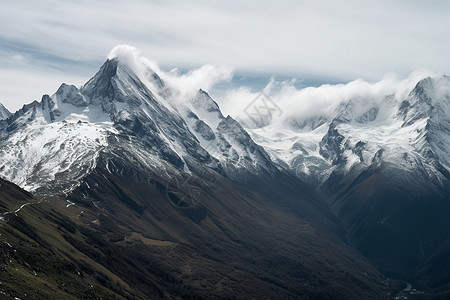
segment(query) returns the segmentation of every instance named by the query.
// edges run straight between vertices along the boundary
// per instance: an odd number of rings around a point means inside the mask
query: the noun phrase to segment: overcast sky
[[[127,44],[141,49],[143,55],[159,63],[161,68],[179,67],[185,69],[196,68],[208,64],[233,68],[235,76],[245,74],[265,78],[271,74],[308,81],[312,79],[327,82],[346,82],[359,78],[371,81],[381,80],[386,73],[393,73],[406,78],[413,70],[424,69],[436,73],[450,73],[450,2],[437,0],[419,1],[330,1],[306,1],[296,0],[274,1],[205,1],[200,0],[176,1],[112,0],[108,1],[82,0],[65,1],[55,0],[3,0],[0,12],[0,102],[13,111],[46,93],[53,94],[62,82],[80,85],[86,82],[98,69],[116,44]]]

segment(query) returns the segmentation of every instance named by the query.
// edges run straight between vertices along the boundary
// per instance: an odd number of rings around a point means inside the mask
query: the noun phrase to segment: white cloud
[[[65,2],[50,0],[37,2],[29,1],[7,1],[0,13],[1,37],[34,46],[46,52],[72,59],[87,60],[103,58],[113,46],[123,43],[135,45],[161,64],[184,67],[207,64],[230,65],[240,69],[297,74],[316,74],[351,79],[361,77],[373,80],[391,71],[405,75],[419,67],[440,71],[448,65],[447,51],[450,41],[444,37],[450,34],[448,15],[450,11],[447,1],[420,2],[390,1],[363,2],[355,0],[340,2],[328,0],[317,2],[287,0],[282,2],[268,1],[228,1],[224,2],[195,0],[191,1],[113,1],[107,5],[100,1],[79,1]]]
[[[327,84],[317,87],[297,88],[295,78],[284,81],[276,81],[273,76],[262,90],[282,110],[282,117],[277,119],[278,124],[283,126],[285,121],[291,119],[302,120],[317,116],[330,117],[335,113],[337,107],[351,100],[358,102],[360,109],[364,109],[374,101],[381,101],[385,95],[393,95],[396,102],[403,100],[418,81],[428,76],[436,75],[431,72],[423,70],[412,72],[406,79],[400,79],[392,73],[385,76],[379,81],[371,82],[360,79],[355,80],[345,84]],[[126,45],[120,45],[113,48],[107,58],[118,57],[135,71],[142,80],[148,77],[148,66],[154,71],[171,87],[180,91],[175,100],[185,100],[200,88],[208,91],[214,88],[218,83],[229,81],[234,77],[232,68],[224,66],[205,65],[182,74],[176,69],[169,71],[162,70],[157,63],[144,57],[139,49]],[[38,76],[39,70],[27,71],[9,71],[0,75],[0,80],[10,89],[7,94],[14,94],[25,99],[27,103],[40,98],[43,93],[54,93],[61,82],[74,83],[79,86],[89,78],[62,76],[61,72],[49,75],[52,80]],[[240,119],[246,119],[245,108],[261,93],[250,86],[239,86],[241,87],[228,89],[222,97],[215,99],[219,104],[224,114]],[[9,84],[11,79],[16,77],[22,78],[22,83],[25,89],[16,89],[13,84]],[[23,103],[8,101],[3,101],[10,110],[18,109]],[[27,90],[34,90],[32,97],[27,94]],[[150,81],[144,82],[151,86]]]
[[[21,62],[25,62],[28,60],[23,56],[18,54],[16,55],[15,55],[12,57],[14,61],[21,63]]]
[[[185,74],[179,75],[177,70],[172,70],[172,72],[162,72],[161,75],[162,79],[167,82],[172,86],[182,92],[182,98],[190,97],[200,89],[200,88],[207,91],[211,90],[217,83],[231,80],[233,75],[233,71],[231,67],[223,66],[204,65],[199,68],[192,70]]]
[[[148,71],[147,67],[149,67],[160,76],[162,80],[172,88],[181,93],[173,96],[178,99],[172,99],[182,101],[194,95],[199,89],[209,90],[217,83],[225,81],[230,81],[233,75],[232,68],[223,66],[204,65],[196,69],[191,70],[184,74],[179,74],[178,70],[174,69],[169,72],[161,70],[157,63],[141,55],[141,51],[134,47],[127,45],[120,45],[113,48],[108,57],[109,59],[117,57],[122,61],[130,66],[139,77],[142,80],[148,85],[153,85],[146,79],[148,76]]]
[[[317,87],[297,88],[294,80],[283,81],[279,82],[272,78],[263,90],[263,91],[278,107],[282,112],[281,117],[273,120],[283,127],[286,120],[305,120],[317,116],[330,118],[334,116],[338,107],[351,101],[357,104],[355,109],[365,110],[374,104],[383,104],[380,102],[385,101],[385,96],[392,95],[393,99],[397,104],[406,98],[418,81],[428,76],[437,76],[430,72],[423,70],[419,70],[412,73],[405,79],[400,79],[393,74],[386,75],[382,80],[375,82],[370,82],[360,79],[355,80],[346,84],[337,84],[333,85],[327,84]],[[238,89],[234,89],[227,91],[224,97],[219,102],[225,114],[229,114],[236,118],[246,120],[248,117],[243,110],[253,102],[261,92],[253,92],[250,87],[239,87]]]
[[[0,71],[3,75],[30,71],[39,74],[36,80],[44,82],[52,80],[56,70],[61,71],[68,76],[89,78],[102,63],[107,53],[117,44],[130,44],[141,49],[145,55],[157,61],[165,68],[179,67],[193,69],[206,64],[232,67],[236,73],[243,72],[285,75],[301,78],[324,78],[341,82],[361,78],[372,81],[382,78],[386,73],[393,72],[404,77],[418,68],[424,68],[439,73],[450,73],[449,39],[445,38],[450,35],[450,2],[442,0],[424,1],[362,1],[352,0],[341,2],[329,0],[320,1],[286,0],[213,1],[197,0],[187,1],[175,0],[165,1],[123,0],[111,1],[106,5],[101,1],[69,1],[46,0],[37,2],[29,0],[20,1],[4,0],[0,12]],[[20,101],[16,95],[8,93],[15,89],[23,89],[22,77],[18,76],[7,80],[14,87],[0,85],[0,97]],[[226,77],[227,70],[221,70],[217,76]]]

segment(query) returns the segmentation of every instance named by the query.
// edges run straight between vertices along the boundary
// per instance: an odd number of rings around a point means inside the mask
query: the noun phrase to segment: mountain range
[[[60,297],[79,299],[217,298],[388,299],[401,293],[405,281],[420,290],[415,296],[444,297],[450,289],[449,242],[449,147],[450,77],[426,78],[419,82],[406,98],[397,101],[391,94],[378,99],[350,99],[331,114],[304,119],[289,118],[281,126],[271,122],[270,114],[256,127],[248,128],[244,122],[223,115],[218,104],[203,90],[188,93],[163,80],[149,65],[135,58],[130,62],[129,56],[116,55],[109,58],[83,87],[64,84],[52,95],[45,95],[12,114],[0,105],[0,188],[2,252],[0,292],[11,297]]]
[[[334,212],[344,224],[349,239],[354,246],[374,263],[383,273],[396,278],[402,278],[416,282],[421,287],[438,286],[448,281],[446,257],[448,257],[449,226],[450,132],[449,122],[450,108],[450,77],[444,76],[437,78],[425,78],[419,81],[406,97],[396,100],[394,96],[389,94],[379,99],[351,99],[338,107],[331,115],[314,117],[308,120],[289,119],[283,129],[266,127],[252,130],[254,139],[267,150],[272,159],[306,182],[328,200]]]

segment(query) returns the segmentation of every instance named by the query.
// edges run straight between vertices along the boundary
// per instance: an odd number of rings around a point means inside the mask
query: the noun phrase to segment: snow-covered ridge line
[[[272,159],[289,168],[295,174],[314,185],[320,185],[327,181],[332,173],[345,175],[351,172],[359,172],[370,167],[379,155],[382,161],[403,170],[418,169],[420,173],[441,182],[449,179],[441,167],[449,171],[450,161],[449,152],[450,146],[450,77],[443,76],[436,78],[426,78],[418,82],[404,98],[397,98],[390,94],[382,95],[375,101],[364,99],[350,99],[330,112],[326,118],[319,114],[308,119],[295,118],[285,119],[283,123],[272,123],[262,128],[250,130],[252,137],[270,153]]]
[[[46,185],[58,190],[69,192],[86,176],[95,169],[101,156],[115,155],[121,151],[135,154],[139,163],[148,167],[144,160],[165,162],[185,172],[192,172],[191,167],[197,165],[205,166],[231,178],[243,170],[252,174],[263,172],[271,174],[287,168],[295,175],[316,186],[322,185],[332,176],[344,176],[364,171],[372,166],[384,163],[396,168],[405,170],[418,169],[421,176],[441,182],[447,179],[444,170],[450,170],[449,114],[450,110],[450,77],[425,78],[414,85],[411,91],[405,92],[405,87],[411,85],[411,79],[401,83],[401,87],[368,85],[359,98],[345,99],[351,84],[338,94],[336,102],[325,114],[320,110],[306,117],[292,112],[279,121],[269,122],[260,128],[246,129],[232,117],[223,115],[218,104],[202,89],[180,90],[170,78],[167,82],[152,68],[159,69],[132,49],[118,47],[113,50],[109,58],[95,75],[81,89],[64,83],[52,96],[44,95],[41,102],[32,103],[0,122],[0,156],[6,158],[0,162],[0,175],[30,190],[37,190]],[[323,87],[332,90],[340,87]]]
[[[135,156],[135,162],[151,170],[165,162],[185,172],[191,172],[189,164],[204,165],[218,172],[225,173],[232,177],[238,169],[257,174],[262,168],[270,172],[276,169],[264,149],[255,144],[245,130],[232,118],[223,116],[216,102],[203,90],[197,90],[193,93],[179,90],[169,85],[155,72],[150,68],[148,63],[133,53],[128,52],[107,60],[97,73],[81,88],[63,83],[52,96],[44,95],[41,101],[27,105],[0,124],[0,156],[6,158],[0,162],[0,175],[30,191],[69,193],[87,176],[97,168],[99,159],[125,152]],[[153,161],[153,166],[149,166],[144,160]]]

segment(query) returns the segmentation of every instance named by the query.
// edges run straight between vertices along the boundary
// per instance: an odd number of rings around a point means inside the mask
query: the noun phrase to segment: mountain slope
[[[198,200],[204,209],[203,214],[198,217],[199,211],[178,209],[174,202],[175,197],[187,202],[186,189],[175,184],[164,185],[156,175],[136,181],[132,175],[136,170],[128,170],[128,174],[115,174],[107,180],[102,176],[109,170],[97,169],[85,184],[101,183],[87,197],[98,200],[101,208],[81,202],[77,205],[54,198],[35,199],[12,184],[1,181],[0,200],[3,207],[1,232],[3,241],[2,252],[2,292],[13,297],[46,297],[118,299],[133,299],[189,297],[208,298],[258,298],[301,297],[305,299],[330,298],[364,298],[383,299],[386,292],[383,278],[353,250],[328,234],[318,230],[288,210],[283,210],[256,194],[252,195],[228,181],[219,186],[205,186]],[[203,181],[194,178],[191,186],[204,185]],[[70,200],[81,199],[74,193]]]

